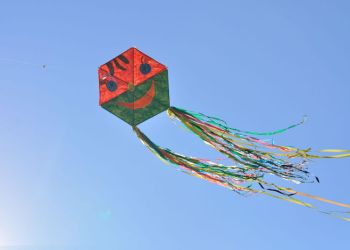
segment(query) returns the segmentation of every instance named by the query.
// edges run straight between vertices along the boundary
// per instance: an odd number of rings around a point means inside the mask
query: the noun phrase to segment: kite
[[[273,136],[287,131],[302,124],[304,120],[285,128],[270,132],[256,132],[242,130],[228,126],[224,120],[218,118],[176,107],[170,105],[167,67],[135,48],[130,48],[118,56],[98,67],[99,89],[99,102],[100,106],[132,126],[133,130],[144,145],[165,163],[178,167],[186,173],[225,187],[241,195],[262,194],[310,208],[350,222],[350,212],[329,210],[322,209],[310,203],[304,199],[317,200],[338,207],[350,209],[350,205],[297,191],[291,188],[280,186],[268,180],[267,175],[272,175],[298,184],[305,183],[319,182],[319,178],[309,172],[307,164],[311,158],[339,158],[350,157],[350,150],[328,149],[320,151],[321,155],[313,153],[311,148],[301,149],[296,147],[277,145],[264,139],[263,136]],[[224,155],[231,163],[225,164],[201,158],[186,156],[164,147],[159,146],[153,142],[139,129],[138,125],[166,110],[171,119],[176,119],[205,143]]]

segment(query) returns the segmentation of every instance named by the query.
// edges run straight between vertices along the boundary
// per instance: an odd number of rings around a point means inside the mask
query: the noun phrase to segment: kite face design
[[[168,82],[168,72],[166,67],[150,57],[141,52],[135,48],[131,48],[99,67],[98,73],[99,79],[100,105],[104,108],[129,124],[134,126],[170,108]]]

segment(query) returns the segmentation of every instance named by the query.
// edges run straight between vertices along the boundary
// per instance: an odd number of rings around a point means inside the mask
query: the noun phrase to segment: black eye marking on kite
[[[106,65],[108,68],[110,75],[114,75],[114,68],[111,62],[110,61],[106,63]]]
[[[119,55],[117,58],[121,60],[123,63],[128,64],[129,64],[129,60],[123,55]]]
[[[116,59],[114,60],[113,60],[117,68],[118,68],[124,71],[127,69],[125,68],[119,64],[118,60]]]
[[[113,81],[109,81],[106,83],[107,89],[111,92],[113,92],[117,90],[117,84]]]
[[[142,63],[140,66],[140,72],[145,75],[151,72],[151,66],[147,63]]]

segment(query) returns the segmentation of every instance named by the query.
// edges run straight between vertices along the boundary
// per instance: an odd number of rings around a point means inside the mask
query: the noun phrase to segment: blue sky
[[[249,130],[265,131],[280,128],[300,120],[303,115],[308,115],[307,124],[274,138],[275,143],[315,148],[350,148],[349,119],[350,91],[350,5],[349,1],[105,1],[14,1],[1,2],[0,15],[1,38],[0,43],[0,115],[0,249],[144,249],[318,249],[343,248],[349,245],[349,224],[311,210],[271,198],[257,196],[245,198],[223,188],[184,174],[162,163],[139,142],[129,126],[98,106],[97,67],[133,45],[169,67],[171,104],[223,118],[232,126]],[[350,159],[325,160],[313,160],[309,167],[321,180],[321,184],[308,184],[296,186],[299,190],[350,204]],[[218,157],[215,153],[191,134],[173,124],[164,113],[142,124],[140,128],[154,141],[181,153],[203,157]]]

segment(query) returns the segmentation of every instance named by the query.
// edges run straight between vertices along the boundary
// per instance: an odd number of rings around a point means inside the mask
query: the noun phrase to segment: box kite
[[[102,107],[124,121],[131,125],[138,138],[157,156],[165,162],[178,167],[189,174],[228,188],[241,195],[254,194],[263,194],[317,210],[344,220],[349,221],[348,212],[325,210],[310,203],[306,200],[316,200],[336,206],[350,209],[350,205],[326,199],[297,191],[291,188],[281,186],[267,180],[265,176],[269,174],[296,183],[302,183],[319,182],[319,178],[310,173],[307,166],[309,160],[315,158],[341,158],[350,156],[350,151],[334,149],[320,150],[321,154],[312,153],[311,148],[304,149],[288,146],[277,145],[260,138],[266,136],[271,136],[282,133],[303,123],[303,121],[283,129],[265,133],[248,131],[230,127],[223,120],[203,114],[171,106],[169,101],[168,72],[167,67],[135,48],[131,48],[101,66],[98,70],[100,98],[99,102]],[[137,126],[137,125],[166,110],[170,118],[179,120],[186,128],[231,161],[229,165],[200,158],[186,156],[175,152],[167,148],[160,147],[149,139]]]

